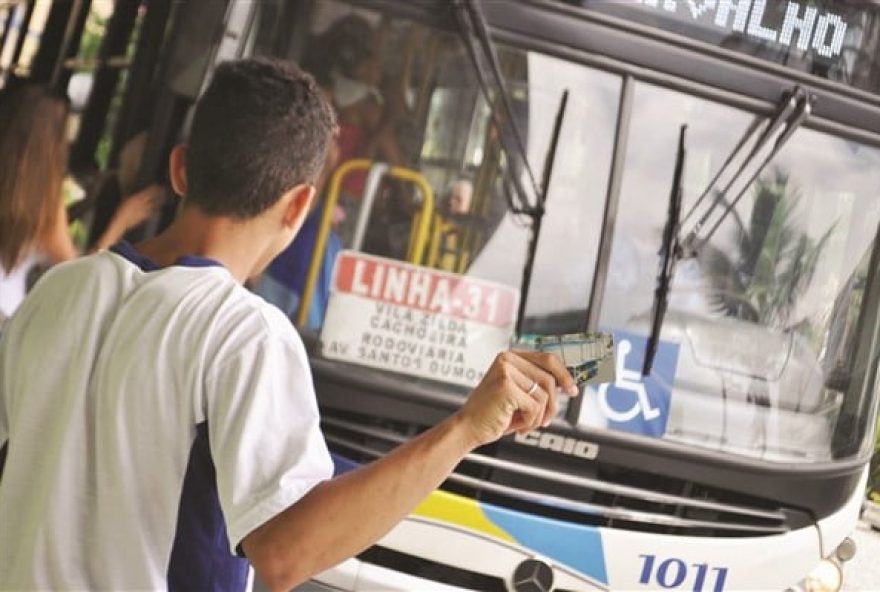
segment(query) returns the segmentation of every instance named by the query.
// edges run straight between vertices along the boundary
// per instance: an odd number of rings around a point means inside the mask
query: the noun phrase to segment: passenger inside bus
[[[429,265],[437,268],[457,272],[463,271],[468,259],[465,249],[465,232],[469,229],[481,226],[479,217],[471,215],[471,206],[473,194],[473,184],[469,180],[461,178],[452,183],[444,199],[439,212],[435,218],[432,236],[431,251],[429,258]]]
[[[29,274],[39,266],[59,263],[76,257],[78,253],[68,229],[68,217],[62,194],[62,185],[67,165],[67,147],[65,136],[69,108],[66,98],[54,94],[40,86],[13,82],[4,91],[0,99],[0,127],[4,132],[0,139],[0,322],[12,315],[27,292]],[[113,244],[128,230],[138,224],[151,214],[161,195],[153,186],[126,199],[117,210],[94,248],[101,249]]]
[[[336,20],[325,32],[314,37],[303,61],[304,69],[313,74],[335,108],[338,120],[338,133],[321,180],[322,188],[335,167],[353,158],[373,157],[392,165],[403,164],[403,159],[394,131],[402,100],[383,100],[385,95],[391,97],[394,93],[380,91],[381,73],[377,56],[377,33],[365,19],[354,13]],[[319,231],[323,207],[316,205],[292,244],[275,259],[255,285],[255,291],[280,308],[291,318],[296,314]],[[335,208],[306,324],[307,329],[317,329],[321,324],[329,295],[332,267],[338,252],[351,241],[356,216],[365,186],[366,171],[354,171],[343,179],[340,198]],[[380,229],[381,237],[372,232],[367,235],[365,249],[376,254],[403,258],[407,244],[395,239],[398,234],[405,235],[412,216],[400,187],[393,183],[384,183],[377,201],[373,229]],[[401,220],[408,226],[402,233]]]
[[[393,98],[389,88],[380,89],[382,78],[381,66],[378,57],[380,36],[362,16],[350,14],[336,21],[323,33],[316,36],[310,45],[303,62],[304,69],[312,73],[327,94],[336,110],[339,129],[337,139],[339,164],[354,158],[372,158],[393,165],[405,164],[394,134],[394,129],[398,113],[394,107],[401,103]],[[345,213],[341,215],[339,230],[345,243],[350,241],[356,209],[364,190],[366,171],[356,171],[343,180],[340,204]]]

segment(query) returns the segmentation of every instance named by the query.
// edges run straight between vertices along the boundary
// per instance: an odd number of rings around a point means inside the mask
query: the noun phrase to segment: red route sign
[[[422,311],[498,326],[511,325],[514,320],[518,293],[512,288],[467,277],[349,251],[345,251],[338,256],[334,281],[334,289],[339,292]]]

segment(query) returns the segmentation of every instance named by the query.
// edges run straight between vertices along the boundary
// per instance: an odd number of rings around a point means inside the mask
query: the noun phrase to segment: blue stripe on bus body
[[[588,576],[605,585],[608,583],[601,534],[598,528],[519,512],[481,502],[480,505],[487,518],[509,534],[522,545]]]
[[[486,517],[523,546],[592,578],[603,585],[608,584],[601,534],[598,528],[527,514],[481,502],[477,502]],[[358,467],[360,464],[332,452],[336,476]]]

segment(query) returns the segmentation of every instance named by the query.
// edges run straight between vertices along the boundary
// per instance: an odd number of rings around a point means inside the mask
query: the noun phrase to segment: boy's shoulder
[[[121,272],[121,266],[105,251],[93,254],[54,265],[45,272],[35,284],[27,298],[46,292],[63,292],[69,289],[88,289],[87,285],[105,281]]]
[[[216,316],[218,322],[216,327],[223,335],[220,340],[228,343],[238,343],[241,349],[257,343],[279,342],[298,351],[304,351],[304,345],[291,320],[278,308],[239,284],[237,284],[221,298],[222,302]]]
[[[122,256],[111,251],[101,252],[58,265],[49,270],[37,283],[29,300],[63,300],[67,303],[80,302],[85,306],[102,308],[102,304],[112,307],[124,300],[142,310],[150,308],[154,317],[163,317],[162,310],[176,318],[181,328],[199,326],[226,339],[238,342],[267,339],[291,342],[299,349],[301,341],[291,322],[283,312],[240,284],[222,267],[202,267],[172,266],[145,273],[139,266]],[[186,313],[178,315],[171,310],[178,308]]]

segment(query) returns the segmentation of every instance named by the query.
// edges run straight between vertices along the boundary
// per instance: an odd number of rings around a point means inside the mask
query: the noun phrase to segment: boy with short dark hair
[[[248,561],[271,589],[287,589],[371,545],[439,485],[466,453],[507,433],[537,428],[555,416],[557,384],[574,393],[574,385],[559,361],[549,355],[502,353],[459,412],[372,464],[331,480],[332,464],[322,436],[307,357],[298,335],[282,313],[242,287],[242,281],[260,272],[295,236],[315,195],[314,181],[329,144],[334,124],[333,114],[311,77],[280,61],[254,59],[222,64],[197,107],[189,147],[175,147],[170,159],[171,184],[185,199],[181,213],[165,233],[136,246],[121,243],[109,251],[57,267],[43,278],[5,329],[0,350],[0,589],[244,589],[248,581]]]

